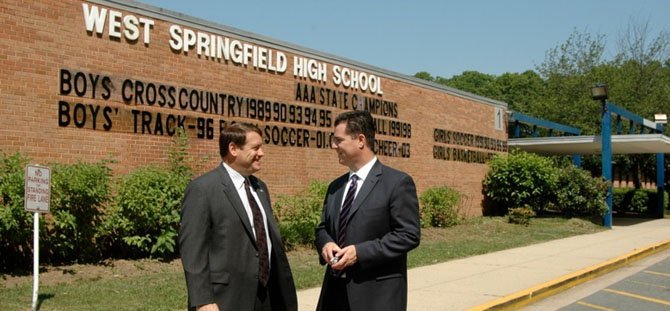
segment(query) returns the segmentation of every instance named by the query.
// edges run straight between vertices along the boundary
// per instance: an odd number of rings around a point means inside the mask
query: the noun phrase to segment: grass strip
[[[70,275],[64,276],[62,283],[45,284],[40,286],[40,310],[183,310],[186,306],[186,292],[184,280],[180,265],[144,261],[135,264],[142,269],[121,275],[112,273],[99,273],[97,277],[90,278],[83,274],[77,275],[76,268],[63,269]],[[423,228],[421,246],[409,253],[409,267],[423,266],[451,260],[583,234],[594,233],[604,229],[600,226],[579,219],[537,218],[532,220],[529,226],[516,225],[507,223],[505,218],[497,217],[477,217],[457,226],[448,228]],[[307,248],[301,248],[288,253],[296,284],[298,289],[320,286],[324,270],[318,263],[316,250]],[[11,285],[6,285],[2,280],[7,276],[0,276],[0,310],[30,310],[33,278],[29,275]],[[149,268],[148,265],[162,265],[161,268]],[[114,269],[114,267],[100,266],[99,269]]]

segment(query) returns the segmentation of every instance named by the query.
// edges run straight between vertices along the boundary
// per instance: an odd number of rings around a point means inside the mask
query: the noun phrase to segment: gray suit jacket
[[[187,188],[183,202],[181,214],[181,225],[179,233],[179,248],[185,273],[188,295],[188,305],[191,310],[201,304],[217,303],[221,310],[253,310],[258,284],[258,254],[251,224],[238,193],[224,167],[220,166],[192,181]],[[294,283],[277,224],[272,213],[269,193],[266,185],[260,180],[251,175],[250,182],[257,193],[267,216],[268,231],[273,247],[270,255],[271,265],[269,288],[273,310],[297,310],[297,301]]]
[[[345,237],[347,245],[355,245],[358,259],[356,264],[346,269],[348,299],[352,310],[406,310],[407,300],[407,253],[419,245],[420,235],[419,209],[415,185],[411,177],[407,174],[384,165],[377,161],[373,166],[357,195],[350,211]],[[344,189],[348,179],[348,173],[335,180],[329,185],[323,208],[322,221],[316,228],[316,247],[322,265],[325,263],[319,252],[327,242],[336,242],[339,223],[339,213],[344,194]],[[323,301],[334,295],[330,286],[333,279],[330,267],[327,267],[317,310],[328,310]]]

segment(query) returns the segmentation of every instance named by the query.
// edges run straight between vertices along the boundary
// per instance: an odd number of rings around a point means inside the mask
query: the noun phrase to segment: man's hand
[[[341,250],[339,246],[333,242],[327,242],[322,249],[321,255],[324,260],[331,265],[332,265],[331,261],[335,254]]]
[[[339,259],[336,263],[330,264],[332,269],[337,270],[342,270],[350,266],[354,265],[357,261],[357,255],[355,245],[350,245],[338,250],[335,254]]]
[[[218,305],[216,304],[208,304],[206,305],[201,305],[196,307],[196,311],[219,311]]]

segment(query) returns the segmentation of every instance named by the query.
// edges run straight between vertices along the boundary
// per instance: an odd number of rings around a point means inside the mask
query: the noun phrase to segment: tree
[[[593,36],[589,33],[573,30],[566,42],[548,51],[545,56],[545,61],[536,68],[539,73],[546,83],[545,95],[540,103],[534,109],[538,113],[537,117],[572,126],[582,129],[584,133],[591,134],[597,132],[597,123],[600,107],[591,100],[589,90],[597,80],[594,74],[597,67],[603,64],[602,58],[605,44],[604,36],[600,35]]]
[[[422,71],[415,74],[414,77],[425,80],[430,81],[434,81],[434,79],[431,74],[425,71]]]
[[[612,98],[617,100],[617,104],[633,110],[635,113],[647,118],[653,118],[653,114],[663,111],[670,111],[668,96],[670,92],[667,86],[670,81],[670,69],[663,64],[670,59],[670,33],[662,30],[655,38],[650,39],[652,35],[649,29],[648,22],[640,23],[631,20],[626,31],[621,34],[618,39],[618,52],[612,63],[618,70],[610,77],[612,86]]]
[[[488,97],[493,99],[497,99],[501,98],[501,93],[496,81],[496,77],[493,75],[486,74],[475,71],[465,71],[461,74],[448,79],[444,79],[440,77],[436,79],[438,83],[444,84],[450,87],[469,92],[478,95]]]
[[[618,52],[615,58],[610,63],[612,70],[608,71],[605,75],[610,86],[611,94],[610,99],[617,104],[647,119],[652,119],[655,113],[665,113],[670,112],[670,87],[670,69],[667,65],[670,55],[670,33],[661,30],[653,39],[648,22],[638,22],[631,20],[625,31],[621,33],[618,39]],[[617,161],[620,170],[631,172],[636,189],[641,187],[640,176],[653,176],[655,171],[655,159],[653,155],[631,155]]]
[[[545,83],[538,73],[532,70],[528,70],[520,74],[518,73],[505,73],[496,78],[496,85],[499,90],[500,97],[495,99],[508,103],[510,110],[517,111],[531,115],[537,115],[538,111],[534,110],[536,103],[540,102],[545,95]]]

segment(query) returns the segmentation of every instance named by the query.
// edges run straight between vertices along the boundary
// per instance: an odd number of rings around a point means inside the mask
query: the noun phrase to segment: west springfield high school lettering
[[[277,73],[284,73],[287,69],[288,64],[286,55],[282,52],[234,39],[201,31],[196,31],[174,24],[169,27],[170,40],[168,46],[174,51],[186,54],[190,51],[195,51],[198,55],[247,67],[251,65],[254,69]],[[142,42],[146,45],[151,44],[151,32],[155,22],[151,19],[128,14],[124,16],[121,12],[83,3],[83,15],[87,31],[103,35],[107,24],[107,33],[110,37],[121,39],[122,35],[127,41],[135,41],[142,37]],[[333,64],[332,71],[332,81],[335,86],[341,86],[346,89],[357,90],[377,95],[383,95],[381,78],[373,74]],[[315,82],[328,83],[328,64],[309,58],[294,56],[293,76],[297,78],[308,79]]]

